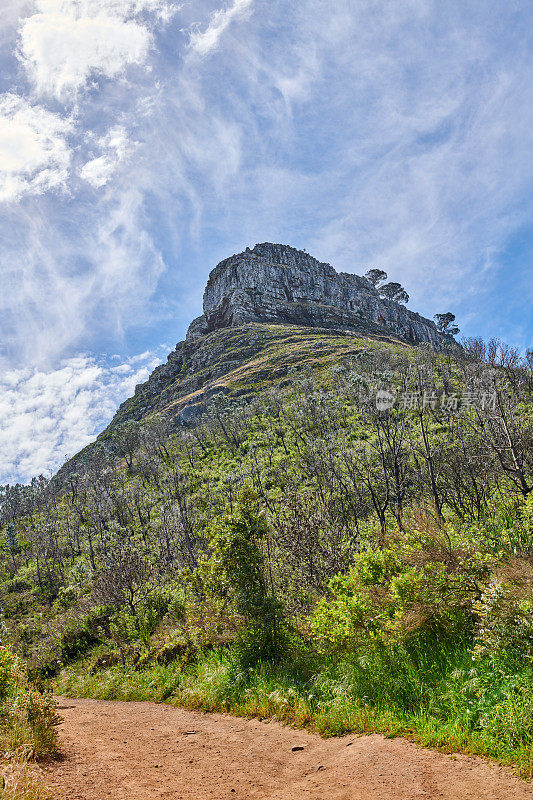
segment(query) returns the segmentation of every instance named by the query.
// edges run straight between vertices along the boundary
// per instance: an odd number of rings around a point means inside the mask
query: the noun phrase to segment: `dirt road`
[[[266,800],[527,800],[533,800],[533,787],[496,765],[466,756],[451,757],[420,748],[401,739],[389,740],[377,735],[324,740],[317,736],[275,724],[217,714],[202,714],[154,704],[61,699],[59,703],[64,722],[61,730],[65,760],[48,767],[48,778],[61,797],[71,800],[240,800],[259,798]]]

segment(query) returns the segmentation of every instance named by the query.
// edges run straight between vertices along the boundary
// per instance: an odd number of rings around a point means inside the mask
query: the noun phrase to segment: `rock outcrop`
[[[157,367],[146,382],[137,386],[134,395],[122,403],[110,424],[99,436],[97,441],[112,452],[114,429],[126,422],[140,422],[158,414],[172,426],[192,423],[212,406],[214,397],[222,395],[244,398],[253,394],[262,386],[284,385],[290,374],[356,359],[365,349],[384,347],[401,340],[405,347],[425,342],[435,350],[443,350],[446,346],[461,349],[452,337],[439,333],[434,323],[396,303],[382,298],[367,279],[352,274],[338,273],[328,264],[322,263],[305,252],[286,246],[265,243],[224,260],[211,272],[204,295],[204,313],[190,325],[186,340],[178,343],[166,362]],[[90,445],[65,464],[55,478],[60,486],[72,472],[85,470],[94,445]]]
[[[193,321],[186,337],[191,341],[218,329],[238,326],[249,323],[289,324],[333,329],[362,334],[385,334],[412,344],[426,343],[438,351],[454,341],[452,337],[441,334],[433,322],[393,301],[381,298],[375,288],[366,278],[347,273],[339,273],[330,265],[319,261],[307,253],[285,245],[263,243],[220,262],[210,274],[204,295],[202,316]]]

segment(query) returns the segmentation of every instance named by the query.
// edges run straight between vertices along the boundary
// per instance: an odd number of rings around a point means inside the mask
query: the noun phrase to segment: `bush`
[[[479,655],[500,654],[505,651],[514,658],[524,659],[530,663],[533,659],[533,566],[527,561],[515,558],[498,569],[483,593],[481,599],[475,606],[479,619],[476,641],[476,649]]]
[[[229,510],[207,530],[211,552],[203,562],[203,576],[207,592],[224,606],[232,606],[242,621],[236,645],[239,660],[242,664],[251,665],[262,660],[276,660],[282,657],[285,650],[286,634],[280,605],[274,594],[273,586],[262,548],[263,542],[269,532],[267,524],[260,510],[257,497],[252,489],[246,488],[240,493],[233,511]]]
[[[28,680],[27,674],[19,658],[8,649],[1,647],[0,652],[0,717],[2,721],[2,733],[1,744],[5,752],[25,758],[38,758],[55,754],[57,750],[57,729],[60,719],[56,713],[52,695],[39,693]]]
[[[389,644],[411,640],[421,635],[434,634],[440,636],[468,636],[473,628],[473,606],[480,593],[477,580],[485,565],[467,553],[456,551],[446,560],[430,548],[416,547],[407,540],[386,549],[377,551],[371,550],[357,554],[349,571],[332,579],[329,585],[332,596],[321,601],[311,619],[311,627],[325,649],[353,649],[366,644]]]
[[[389,589],[391,579],[401,571],[401,564],[396,555],[390,550],[362,552],[355,557],[353,566],[347,574],[337,576],[330,581],[329,586],[332,597],[321,601],[311,619],[311,628],[326,649],[352,649],[363,643],[382,636],[394,618],[394,610],[391,600]]]
[[[464,531],[466,536],[471,536],[477,546],[495,554],[500,560],[511,557],[527,558],[533,556],[533,493],[525,498],[513,495],[504,498],[496,504],[487,508],[481,521],[474,524]]]

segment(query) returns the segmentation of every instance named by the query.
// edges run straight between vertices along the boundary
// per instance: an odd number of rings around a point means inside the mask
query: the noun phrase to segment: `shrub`
[[[352,649],[365,644],[390,644],[430,633],[441,636],[468,635],[473,626],[473,604],[479,596],[477,577],[485,568],[468,554],[454,551],[453,557],[443,561],[441,554],[403,544],[381,550],[363,552],[355,556],[353,564],[349,571],[332,579],[329,585],[332,596],[321,601],[311,619],[311,627],[326,649]]]
[[[355,557],[353,566],[347,574],[337,576],[330,581],[329,586],[333,598],[321,600],[311,619],[311,628],[326,648],[349,649],[381,636],[390,624],[394,615],[389,589],[391,578],[400,572],[401,564],[395,554],[389,550],[362,552]]]
[[[202,564],[204,581],[207,592],[220,601],[223,606],[231,605],[242,621],[240,632],[236,643],[240,661],[252,664],[262,660],[277,660],[282,656],[285,648],[285,631],[280,605],[274,594],[273,586],[261,545],[269,533],[267,524],[260,510],[256,493],[246,487],[239,495],[233,511],[227,510],[225,514],[207,530],[211,552]]]
[[[57,729],[60,719],[56,713],[52,695],[39,693],[28,680],[27,674],[19,658],[8,649],[1,647],[0,652],[0,715],[2,722],[2,736],[1,743],[5,752],[27,758],[38,758],[54,754],[57,749]]]
[[[472,535],[478,546],[494,553],[500,558],[512,556],[522,558],[532,557],[533,551],[533,494],[529,494],[526,499],[513,495],[503,499],[492,507],[488,508],[482,521],[465,531],[466,535]]]
[[[525,659],[530,662],[533,660],[533,566],[527,561],[515,558],[498,569],[489,583],[475,607],[479,617],[476,645],[477,652],[481,655],[506,652],[513,657]]]

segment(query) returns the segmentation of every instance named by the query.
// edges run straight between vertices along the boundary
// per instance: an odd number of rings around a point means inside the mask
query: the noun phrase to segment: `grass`
[[[283,664],[260,663],[254,669],[242,670],[229,650],[208,652],[194,664],[183,667],[179,664],[157,665],[138,671],[133,668],[113,667],[90,675],[83,663],[58,679],[57,690],[66,695],[100,699],[149,700],[168,703],[195,710],[227,712],[238,716],[268,718],[314,731],[325,737],[347,734],[381,733],[388,737],[401,736],[423,745],[447,752],[461,752],[493,758],[503,764],[516,766],[521,776],[533,777],[533,684],[531,672],[511,673],[508,665],[484,661],[474,662],[467,646],[451,651],[437,647],[415,653],[398,652],[340,661],[316,658]]]
[[[34,767],[23,760],[19,761],[10,761],[5,763],[1,771],[0,796],[0,800],[50,800],[51,796],[41,777],[36,771]]]

